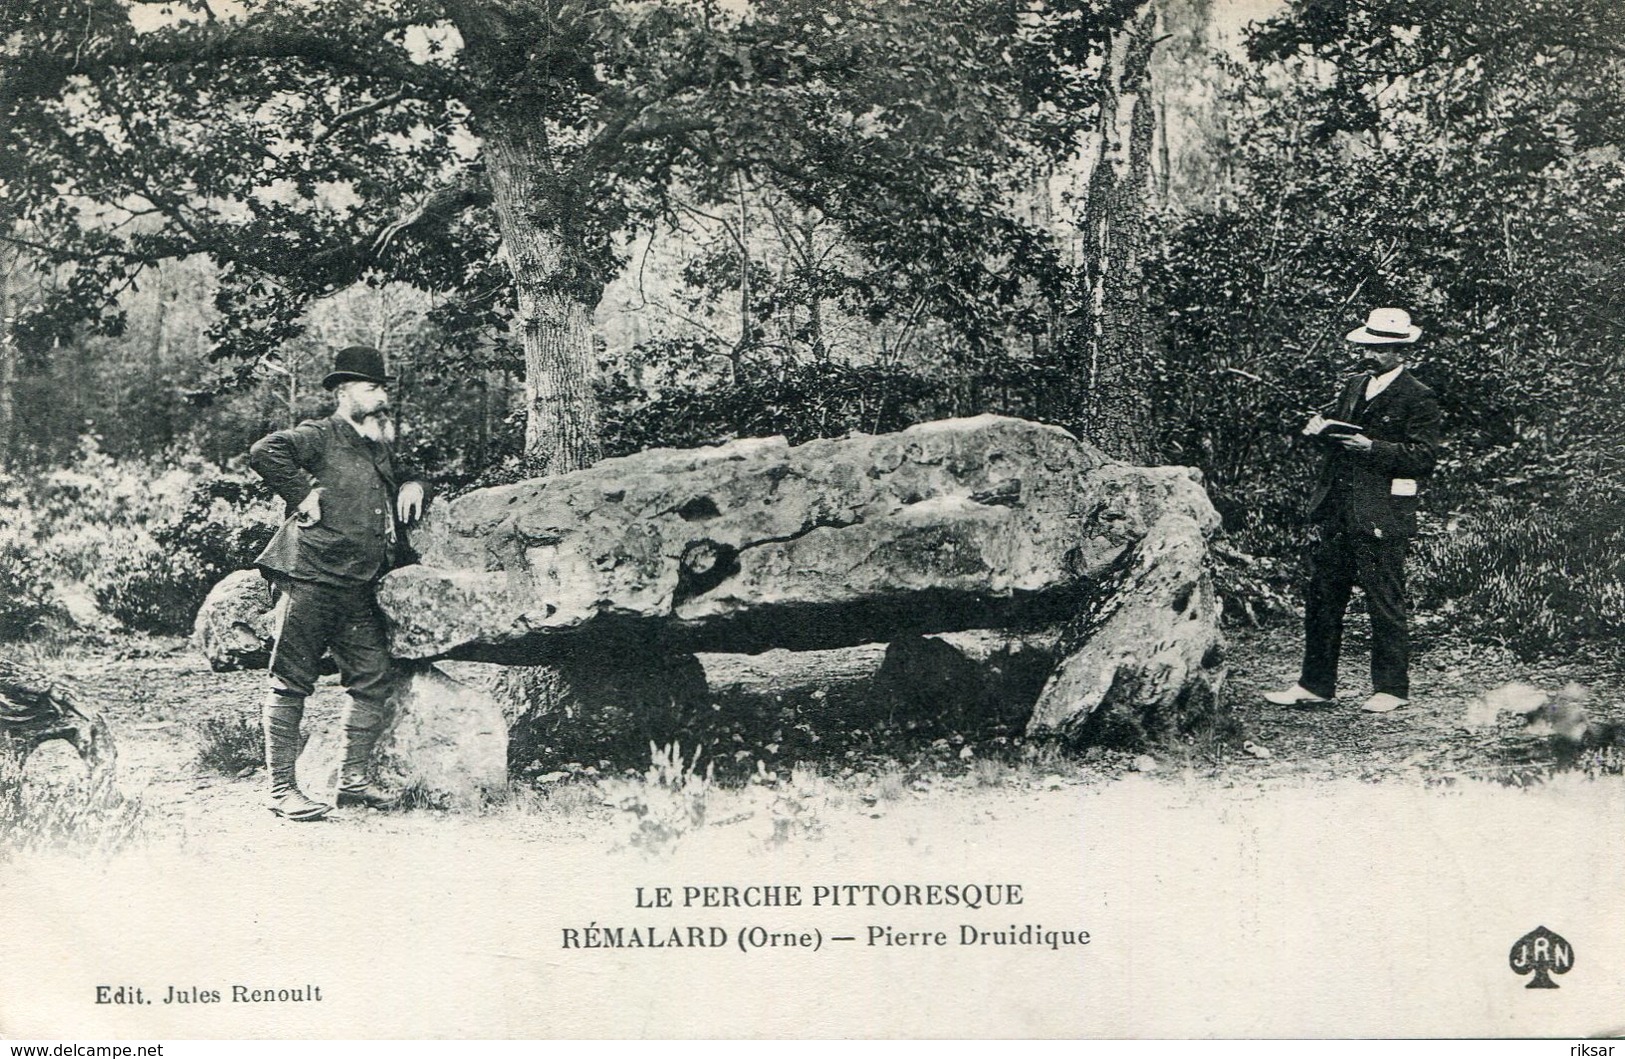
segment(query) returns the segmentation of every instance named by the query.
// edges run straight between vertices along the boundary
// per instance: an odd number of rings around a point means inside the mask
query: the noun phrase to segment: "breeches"
[[[342,683],[358,705],[381,710],[389,692],[390,658],[383,619],[376,602],[373,585],[339,586],[297,580],[284,583],[283,615],[270,665],[273,689],[304,698],[313,691],[319,674],[318,664],[324,652],[330,652],[338,666]]]

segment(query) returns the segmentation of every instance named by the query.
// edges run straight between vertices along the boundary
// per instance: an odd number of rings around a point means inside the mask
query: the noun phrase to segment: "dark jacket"
[[[365,438],[349,422],[335,415],[319,420],[308,420],[291,429],[276,432],[255,443],[250,450],[250,464],[285,503],[288,517],[255,563],[271,579],[287,578],[341,585],[373,583],[395,565],[399,537],[394,512],[400,482],[390,446]],[[321,520],[312,526],[297,526],[293,511],[318,486],[321,490]]]
[[[1332,446],[1322,466],[1309,508],[1310,521],[1327,522],[1342,515],[1352,531],[1382,538],[1413,536],[1416,532],[1416,512],[1420,487],[1432,473],[1439,453],[1440,409],[1435,393],[1403,369],[1360,415],[1355,412],[1370,375],[1353,376],[1341,394],[1332,417],[1360,424],[1373,445],[1369,452],[1355,452]]]

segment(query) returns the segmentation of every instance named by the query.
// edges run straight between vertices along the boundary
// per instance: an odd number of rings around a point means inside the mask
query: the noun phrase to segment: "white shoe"
[[[1295,685],[1284,691],[1263,692],[1263,698],[1274,705],[1283,706],[1289,706],[1309,704],[1326,704],[1333,700],[1318,695],[1299,685]]]
[[[1363,703],[1362,708],[1365,712],[1380,713],[1387,713],[1407,705],[1409,700],[1392,694],[1379,692],[1374,694]]]

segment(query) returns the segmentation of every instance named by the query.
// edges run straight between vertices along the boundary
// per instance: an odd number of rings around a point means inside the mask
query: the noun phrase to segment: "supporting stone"
[[[642,746],[650,742],[665,743],[682,725],[684,718],[710,702],[705,670],[693,654],[665,653],[651,645],[603,644],[563,653],[552,666],[510,667],[496,694],[510,720],[510,762],[517,767],[535,759],[539,748],[559,740],[566,725],[599,731]]]
[[[1215,722],[1225,673],[1224,644],[1219,625],[1220,607],[1206,561],[1207,551],[1201,528],[1187,516],[1171,513],[1154,524],[1139,545],[1125,555],[1113,584],[1104,584],[1095,600],[1066,631],[1060,649],[1062,658],[1040,694],[1028,731],[1055,734],[1077,742],[1135,745],[1169,739]]]
[[[382,785],[411,792],[415,799],[434,806],[451,808],[476,806],[507,784],[507,727],[500,703],[491,694],[455,680],[435,666],[405,666],[390,697],[391,718],[377,744],[373,764]],[[297,784],[313,798],[331,801],[337,788],[341,747],[336,715],[315,726],[308,711],[305,723],[311,735],[298,761]]]
[[[1060,629],[1047,629],[1024,635],[988,630],[979,630],[928,637],[904,637],[889,644],[873,685],[876,698],[902,716],[946,718],[950,723],[989,723],[1024,724],[1031,714],[1036,697],[1055,665]]]

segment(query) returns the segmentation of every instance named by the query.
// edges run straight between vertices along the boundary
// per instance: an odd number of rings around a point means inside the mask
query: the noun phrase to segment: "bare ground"
[[[1265,708],[1256,693],[1291,681],[1299,642],[1293,628],[1232,632],[1232,721],[1217,735],[1157,749],[1065,752],[992,725],[964,731],[872,710],[842,719],[824,704],[788,702],[757,712],[721,712],[682,731],[719,764],[718,783],[675,790],[646,778],[648,746],[591,729],[572,743],[573,758],[604,748],[593,762],[554,756],[523,772],[508,798],[480,811],[337,812],[317,825],[280,823],[262,809],[263,774],[225,775],[198,766],[201,722],[255,716],[264,674],[215,674],[177,641],[130,641],[32,656],[74,676],[105,708],[120,742],[120,789],[140,828],[127,834],[117,813],[62,817],[87,826],[29,843],[0,823],[0,991],[28,1002],[0,1008],[0,1031],[23,1037],[95,1037],[782,1036],[1545,1036],[1617,1032],[1617,896],[1625,882],[1625,847],[1608,826],[1625,804],[1614,747],[1562,744],[1513,714],[1468,726],[1475,698],[1517,680],[1546,690],[1584,684],[1595,730],[1619,719],[1624,682],[1612,656],[1524,664],[1500,648],[1427,642],[1416,663],[1416,704],[1387,717],[1360,713],[1357,681],[1338,705],[1306,711]],[[565,929],[695,921],[696,911],[643,912],[633,886],[702,882],[868,881],[1019,881],[1028,895],[1019,921],[1088,928],[1095,940],[1075,951],[956,949],[948,959],[854,943],[836,956],[584,952],[560,946]],[[321,982],[329,1001],[266,1012],[251,1005],[119,1007],[90,1003],[95,982],[208,984]],[[1007,909],[835,909],[704,912],[737,929],[752,923],[863,936],[877,924],[1004,927]],[[1507,947],[1537,923],[1559,931],[1583,951],[1585,966],[1537,1004],[1507,964]],[[77,766],[64,746],[35,755],[33,785],[70,797]],[[80,846],[117,830],[116,856],[86,859]],[[338,711],[342,692],[324,684],[310,710]]]
[[[720,768],[709,792],[712,825],[769,816],[781,841],[813,827],[800,813],[810,786],[817,786],[819,829],[846,813],[875,816],[901,800],[1050,791],[1111,781],[1129,771],[1226,787],[1305,783],[1333,779],[1431,785],[1483,780],[1519,786],[1540,783],[1558,771],[1620,772],[1615,731],[1625,716],[1625,680],[1618,651],[1523,663],[1505,648],[1422,635],[1414,668],[1415,702],[1389,715],[1363,714],[1365,646],[1361,622],[1351,627],[1344,697],[1331,706],[1282,710],[1262,703],[1259,692],[1291,684],[1296,672],[1298,633],[1291,625],[1230,630],[1229,718],[1212,733],[1148,751],[1095,748],[1072,752],[1022,739],[1018,725],[946,723],[869,711],[867,716],[832,716],[827,702],[777,702],[768,712],[727,710],[672,729],[669,735]],[[276,824],[261,807],[264,775],[257,767],[227,774],[202,766],[198,757],[208,719],[255,721],[264,683],[263,673],[214,673],[182,640],[141,638],[33,652],[32,660],[73,678],[105,710],[119,743],[119,793],[139,804],[143,834],[214,846]],[[492,810],[576,835],[624,843],[643,798],[635,790],[649,764],[650,731],[627,732],[609,717],[564,740],[518,774],[511,797]],[[1483,695],[1516,682],[1552,692],[1566,686],[1590,718],[1590,734],[1579,742],[1554,735],[1517,714],[1484,714]],[[385,832],[414,830],[414,819],[446,816],[425,810],[392,814],[352,812],[335,818]],[[64,747],[41,751],[29,772],[38,784],[72,783],[75,770]],[[343,695],[330,681],[311,699],[312,714],[339,710]]]

